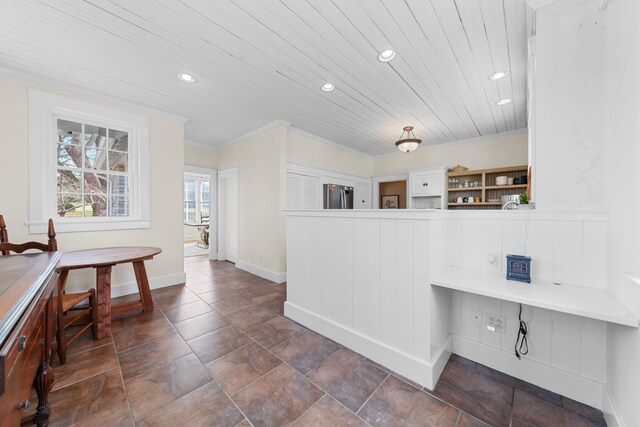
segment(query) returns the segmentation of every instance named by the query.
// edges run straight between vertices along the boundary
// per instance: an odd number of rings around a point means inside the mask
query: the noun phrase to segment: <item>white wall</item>
[[[528,139],[526,129],[509,133],[499,134],[456,142],[432,146],[423,146],[410,154],[399,152],[390,155],[375,157],[373,161],[373,176],[380,176],[401,174],[413,169],[430,168],[444,166],[452,167],[458,164],[465,166],[471,169],[482,169],[523,165],[527,165],[527,143]]]
[[[533,100],[536,116],[534,139],[537,195],[537,207],[546,210],[569,209],[581,210],[608,209],[606,272],[608,290],[640,317],[640,256],[636,243],[640,240],[640,194],[634,185],[636,171],[640,166],[640,131],[638,127],[640,112],[638,81],[640,50],[640,8],[636,0],[589,1],[559,0],[537,12],[535,82]],[[640,333],[638,329],[608,324],[606,332],[606,366],[607,390],[602,400],[609,425],[631,426],[640,425],[640,408],[638,404],[640,377]],[[603,11],[597,6],[609,5]]]
[[[293,163],[319,169],[337,172],[343,174],[361,177],[372,177],[372,157],[335,146],[323,139],[314,135],[289,127],[287,137],[287,162]]]
[[[558,383],[542,376],[540,372],[556,369],[575,376],[585,388],[582,399],[589,398],[588,404],[601,408],[601,390],[606,378],[606,322],[599,321],[549,310],[524,306],[523,319],[527,322],[530,351],[521,364],[513,358],[515,338],[518,330],[518,305],[514,303],[462,292],[452,291],[451,312],[451,333],[468,341],[466,347],[473,343],[482,344],[502,353],[505,358],[511,359],[513,366],[507,367],[495,356],[490,366],[566,396],[573,396],[575,383]],[[556,216],[544,217],[533,211],[529,219],[508,219],[509,212],[498,219],[482,219],[481,215],[468,219],[458,212],[458,218],[448,221],[449,265],[506,274],[505,260],[508,253],[532,256],[532,278],[606,290],[607,228],[606,217],[560,219]],[[473,310],[506,316],[506,334],[494,333],[472,323],[471,316]],[[479,354],[475,348],[470,354],[457,348],[454,340],[454,352],[476,360]],[[488,262],[489,256],[495,256],[497,262],[495,267]],[[529,361],[540,367],[539,372],[531,368]]]
[[[185,141],[184,148],[184,165],[192,166],[210,169],[217,169],[218,165],[218,157],[219,149],[214,147],[210,147]]]
[[[584,213],[549,214],[533,211],[489,211],[467,212],[445,211],[372,211],[293,211],[287,214],[288,295],[285,313],[306,326],[324,334],[428,387],[434,386],[449,350],[494,368],[592,406],[601,407],[603,385],[606,379],[606,322],[544,309],[524,307],[523,319],[528,322],[530,352],[519,361],[513,350],[518,328],[518,304],[430,285],[430,279],[450,265],[505,274],[506,253],[532,255],[532,276],[536,279],[603,289],[606,275],[606,214]],[[472,322],[472,310],[505,316],[506,334],[490,332]],[[487,262],[489,254],[497,258],[496,268]]]
[[[285,126],[277,126],[240,140],[219,150],[218,171],[239,166],[239,246],[238,263],[243,262],[275,274],[285,273],[285,258],[284,249],[285,241],[284,218],[282,211],[282,202],[284,182],[287,130]]]
[[[536,117],[535,158],[536,204],[538,209],[606,209],[605,185],[607,184],[605,129],[604,123],[606,90],[605,77],[605,35],[607,27],[607,11],[599,11],[596,1],[560,0],[537,11],[536,20],[535,89],[532,95],[532,104]]]
[[[109,105],[149,117],[150,121],[149,145],[150,149],[150,180],[151,228],[145,229],[80,233],[58,233],[57,239],[60,251],[67,251],[98,247],[137,245],[160,247],[164,251],[153,260],[146,263],[152,287],[160,283],[167,284],[184,278],[182,252],[182,211],[183,121],[126,107]],[[11,241],[46,240],[46,235],[30,235],[26,224],[28,213],[28,108],[27,86],[71,96],[75,95],[0,75],[0,133],[5,136],[2,141],[2,166],[0,170],[0,210],[8,226]],[[112,279],[113,293],[118,294],[117,285],[136,282],[131,265],[114,266]],[[68,283],[72,289],[77,286],[86,287],[86,283],[93,283],[95,279],[93,270],[71,272]]]
[[[636,315],[640,317],[640,255],[637,245],[640,240],[640,191],[634,184],[636,171],[640,170],[640,86],[638,79],[640,72],[640,6],[636,0],[612,0],[607,10],[606,53],[606,65],[608,73],[605,84],[607,88],[606,109],[609,178],[607,188],[608,207],[610,211],[609,234],[608,278],[610,289],[620,300],[625,301]],[[613,325],[609,325],[607,333],[607,368],[608,386],[620,417],[628,427],[640,425],[640,330]]]

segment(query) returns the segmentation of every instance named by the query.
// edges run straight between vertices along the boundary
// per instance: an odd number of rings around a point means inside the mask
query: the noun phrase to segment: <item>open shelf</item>
[[[527,184],[522,184],[520,185],[512,185],[492,186],[486,186],[484,187],[486,190],[490,190],[515,189],[525,189],[527,188]]]
[[[466,206],[471,206],[475,205],[480,206],[501,206],[501,202],[476,202],[472,203],[449,203],[446,205],[451,206],[461,206],[459,207]]]
[[[565,284],[557,285],[552,282],[532,279],[531,284],[507,280],[502,273],[498,273],[458,267],[448,267],[432,279],[431,283],[437,286],[532,306],[637,328],[640,320],[622,304],[611,296],[607,290]]]
[[[485,200],[496,199],[500,200],[502,196],[519,194],[527,190],[528,184],[502,185],[496,185],[496,180],[498,176],[506,176],[509,178],[527,177],[528,165],[517,166],[500,168],[477,170],[469,170],[461,172],[452,172],[447,174],[448,181],[447,186],[447,207],[462,209],[500,209],[502,205],[500,202],[487,202]],[[473,203],[454,203],[455,198],[460,196],[465,197],[479,197],[483,202]],[[463,185],[465,181],[476,184],[472,187],[464,187],[460,188],[459,185]]]

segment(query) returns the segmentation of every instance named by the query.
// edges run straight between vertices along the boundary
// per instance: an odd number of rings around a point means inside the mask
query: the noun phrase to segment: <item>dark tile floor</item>
[[[64,366],[54,365],[56,379],[51,398],[52,425],[117,426],[275,426],[293,424],[300,426],[385,425],[410,426],[602,426],[604,421],[599,411],[457,356],[452,356],[435,390],[428,391],[342,346],[282,317],[286,288],[237,269],[230,263],[209,261],[203,257],[185,258],[187,284],[152,291],[157,310],[148,314],[131,314],[114,318],[112,337],[95,342],[87,334],[69,348],[68,363]]]

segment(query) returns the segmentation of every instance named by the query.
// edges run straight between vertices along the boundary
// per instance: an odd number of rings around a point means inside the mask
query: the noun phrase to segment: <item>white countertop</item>
[[[457,267],[448,267],[443,271],[430,280],[433,285],[490,297],[585,317],[633,327],[639,327],[639,319],[635,316],[622,304],[611,296],[607,290],[566,284],[556,285],[549,281],[534,280],[529,284],[521,282],[508,280],[500,273],[491,272]]]

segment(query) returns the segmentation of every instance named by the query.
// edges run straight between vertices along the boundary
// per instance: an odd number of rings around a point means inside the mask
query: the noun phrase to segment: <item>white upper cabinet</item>
[[[411,171],[409,175],[409,192],[408,209],[446,209],[444,180],[446,167],[434,169],[428,169]]]
[[[419,172],[410,174],[410,196],[440,196],[443,192],[443,170],[435,170],[437,171]]]

